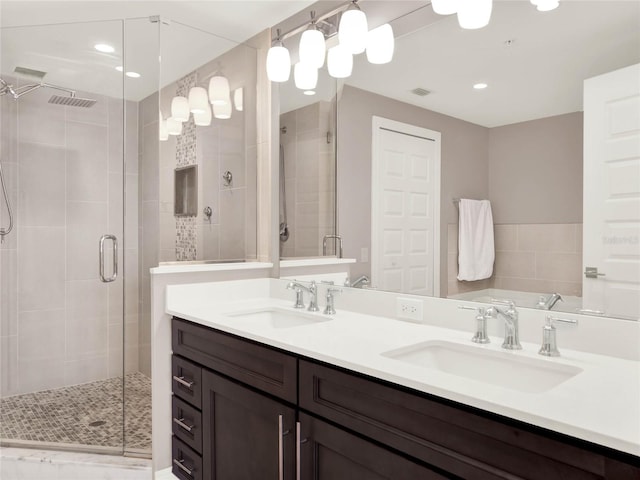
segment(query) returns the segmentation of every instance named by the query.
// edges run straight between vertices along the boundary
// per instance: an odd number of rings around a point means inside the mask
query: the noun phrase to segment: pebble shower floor
[[[7,441],[15,440],[122,448],[122,377],[73,386],[8,397],[0,400],[0,439]],[[146,451],[151,449],[151,380],[140,372],[125,375],[126,395],[126,408],[125,441],[127,450]],[[97,421],[95,426],[89,425]]]

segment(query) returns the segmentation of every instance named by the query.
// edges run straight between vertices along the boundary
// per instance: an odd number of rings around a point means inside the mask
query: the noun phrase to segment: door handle
[[[99,274],[101,281],[105,283],[109,283],[115,281],[117,277],[118,271],[118,257],[117,237],[113,235],[109,234],[105,234],[100,238],[99,245]],[[106,240],[111,240],[113,253],[112,258],[112,275],[109,277],[105,277],[104,254],[104,245]]]
[[[585,271],[584,274],[586,278],[596,278],[607,275],[603,273],[599,273],[597,267],[585,267]]]

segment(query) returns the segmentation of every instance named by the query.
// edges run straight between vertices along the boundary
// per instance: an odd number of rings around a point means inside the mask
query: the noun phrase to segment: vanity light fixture
[[[182,122],[175,119],[171,117],[169,117],[166,121],[166,125],[168,134],[171,135],[176,136],[181,134],[182,132]]]
[[[460,27],[466,29],[477,29],[485,27],[489,23],[492,10],[492,0],[458,0],[457,16]]]
[[[94,49],[102,53],[111,53],[115,52],[115,48],[112,46],[108,44],[99,43],[94,45]]]
[[[440,15],[449,15],[457,13],[457,6],[458,0],[431,0],[431,4],[434,12]]]
[[[213,114],[215,118],[220,119],[230,119],[232,112],[232,107],[230,99],[228,98],[225,104],[213,104]]]
[[[324,64],[326,52],[326,46],[324,34],[319,30],[317,28],[315,18],[315,11],[311,11],[311,21],[308,29],[303,32],[300,39],[299,48],[299,53],[300,61],[308,64],[316,68],[321,68]]]
[[[318,69],[308,64],[302,62],[298,62],[294,67],[294,78],[296,87],[302,90],[311,90],[315,89],[317,84],[318,78]]]
[[[556,9],[559,5],[559,0],[531,0],[531,3],[536,6],[538,11],[547,12],[545,11],[550,11]]]
[[[210,126],[212,119],[212,113],[211,108],[209,104],[207,104],[205,109],[201,112],[194,112],[193,114],[194,122],[196,126]]]
[[[395,43],[392,29],[389,24],[384,24],[369,31],[367,40],[366,53],[368,61],[372,64],[385,64],[390,62],[393,57]]]
[[[317,17],[311,11],[311,23],[301,25],[282,34],[279,29],[267,56],[267,74],[270,81],[277,82],[285,82],[289,80],[291,65],[289,52],[281,42],[302,32],[299,49],[300,61],[294,68],[294,77],[297,87],[303,90],[314,90],[317,80],[317,69],[324,65],[325,54],[329,75],[335,78],[346,78],[351,75],[353,66],[353,55],[367,51],[367,59],[374,64],[381,64],[390,62],[393,56],[395,42],[392,27],[387,24],[369,31],[366,15],[360,8],[356,0],[351,0]],[[339,44],[326,51],[326,39],[337,34]],[[316,71],[314,72],[301,65],[313,65]],[[315,41],[314,37],[318,39],[315,46],[311,46]]]
[[[278,28],[277,35],[274,45],[268,50],[266,64],[267,74],[270,81],[275,82],[285,82],[289,80],[291,67],[291,61],[289,52],[281,41],[280,31]]]
[[[365,51],[367,44],[368,25],[366,16],[357,4],[357,0],[353,0],[346,11],[342,15],[340,19],[338,31],[339,42],[343,45],[353,54],[359,54]]]
[[[209,101],[207,91],[205,88],[196,86],[191,88],[188,95],[188,108],[191,113],[198,114],[205,113],[206,109],[210,111]]]
[[[243,111],[243,88],[241,87],[239,88],[238,88],[234,91],[233,100],[236,111]]]
[[[221,106],[230,103],[230,90],[229,83],[227,78],[221,75],[217,75],[212,77],[209,83],[209,100],[212,105],[216,106]]]
[[[334,78],[346,78],[351,75],[353,66],[353,55],[344,46],[340,44],[329,49],[327,57],[328,74]]]
[[[179,122],[185,122],[189,120],[190,109],[189,108],[189,102],[187,98],[182,96],[177,96],[172,99],[171,106],[171,118]]]
[[[488,86],[488,84],[484,83],[477,83],[473,85],[473,87],[474,89],[479,90],[486,89]]]

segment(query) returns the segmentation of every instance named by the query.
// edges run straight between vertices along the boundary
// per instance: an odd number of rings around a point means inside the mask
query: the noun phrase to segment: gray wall
[[[553,224],[558,231],[571,230],[582,222],[582,139],[583,117],[581,112],[534,120],[490,129],[345,85],[338,104],[338,232],[344,238],[344,256],[359,259],[352,269],[353,274],[370,273],[370,262],[361,262],[361,248],[370,249],[372,116],[379,116],[442,132],[441,171],[441,295],[496,286],[492,281],[458,283],[455,278],[457,267],[457,241],[451,230],[457,223],[458,212],[451,198],[491,199],[495,224],[512,230],[519,225]],[[542,280],[521,267],[510,250],[496,259],[496,267],[506,279],[499,287],[518,286],[521,290],[542,291],[552,282],[556,289],[568,294],[580,295],[580,283],[576,280],[582,237],[577,235],[571,250],[563,249],[560,253],[571,256],[564,269]],[[536,261],[541,257],[529,249],[527,253],[529,270],[536,270]]]
[[[358,262],[351,268],[352,274],[370,273],[370,262],[361,262],[361,248],[371,249],[371,174],[372,116],[378,116],[438,131],[442,133],[441,154],[441,266],[441,294],[446,293],[447,275],[447,224],[457,222],[457,210],[452,201],[453,197],[488,198],[489,130],[477,125],[345,85],[338,103],[338,172],[337,176],[338,204],[338,232],[343,237],[345,257],[357,258]]]
[[[582,223],[583,145],[583,112],[566,114],[489,129],[489,197],[492,203],[495,224],[531,224]]]

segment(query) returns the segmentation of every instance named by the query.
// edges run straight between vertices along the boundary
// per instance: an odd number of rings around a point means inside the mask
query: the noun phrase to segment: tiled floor
[[[123,412],[122,403],[123,391],[122,378],[118,377],[97,382],[5,398],[0,400],[0,439],[6,441],[15,440],[45,442],[49,444],[67,444],[122,448],[123,442]],[[126,409],[125,442],[127,450],[151,451],[151,380],[141,373],[132,373],[125,376],[126,394]]]

